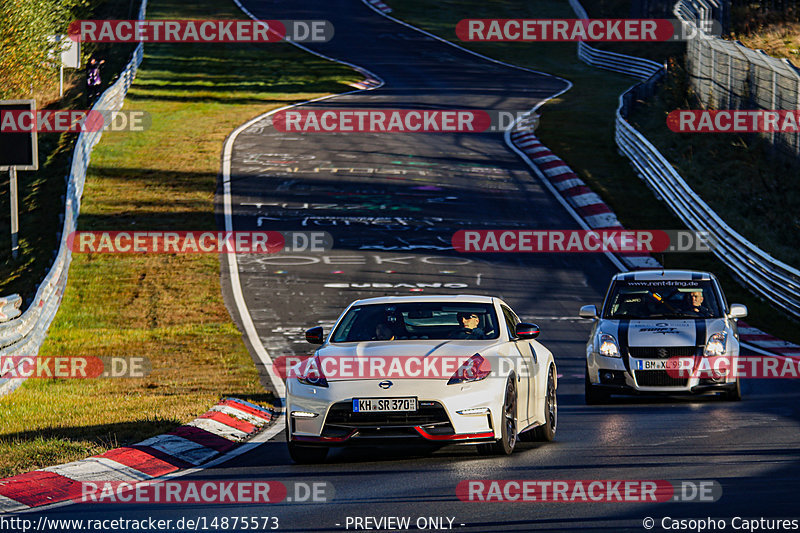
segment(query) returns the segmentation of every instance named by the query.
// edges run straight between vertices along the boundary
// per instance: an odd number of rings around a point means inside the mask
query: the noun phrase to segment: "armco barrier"
[[[708,232],[716,244],[712,252],[730,268],[733,274],[747,287],[757,295],[796,317],[800,317],[800,271],[775,259],[749,241],[723,221],[721,217],[697,195],[669,162],[641,133],[628,123],[627,118],[632,102],[653,93],[655,83],[664,75],[664,67],[653,62],[654,69],[646,76],[642,66],[644,60],[594,49],[584,43],[580,43],[578,55],[580,59],[594,66],[628,74],[644,80],[621,95],[616,113],[616,141],[620,149],[630,160],[640,176],[685,224],[692,230]],[[569,0],[578,18],[588,18],[578,0]],[[624,65],[629,59],[627,72]]]
[[[4,322],[18,317],[21,313],[20,309],[22,301],[20,295],[14,294],[6,297],[0,298],[0,322]]]
[[[650,78],[655,73],[663,69],[662,65],[653,61],[617,53],[599,50],[581,41],[578,45],[578,58],[588,64],[600,68],[644,79]],[[589,19],[588,15],[579,0],[569,0],[570,5],[579,19]]]
[[[77,222],[86,173],[93,147],[98,143],[102,135],[102,130],[92,132],[84,131],[79,134],[73,153],[70,172],[68,177],[63,226],[59,248],[53,264],[39,287],[29,307],[18,318],[0,324],[0,357],[11,356],[29,356],[37,354],[46,335],[47,330],[57,312],[66,284],[71,252],[67,243],[67,236],[77,228]],[[104,92],[92,108],[99,110],[118,110],[122,108],[124,99],[143,57],[143,45],[141,42],[135,50],[130,61],[120,74],[118,80]],[[8,393],[21,384],[22,378],[7,379],[0,376],[0,395]],[[145,16],[147,0],[143,0],[138,16],[141,21]]]

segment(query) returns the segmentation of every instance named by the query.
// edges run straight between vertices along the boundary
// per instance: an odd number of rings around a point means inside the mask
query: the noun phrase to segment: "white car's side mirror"
[[[729,318],[743,318],[747,316],[748,312],[746,305],[740,304],[735,303],[730,305]]]
[[[579,315],[582,318],[598,318],[598,313],[597,309],[595,305],[585,305],[580,308]]]

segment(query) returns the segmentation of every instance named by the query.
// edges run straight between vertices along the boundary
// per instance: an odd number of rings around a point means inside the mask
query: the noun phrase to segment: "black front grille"
[[[659,370],[637,370],[635,373],[635,378],[639,386],[658,387],[658,386],[671,387],[685,387],[689,380],[685,378],[676,378],[671,376],[667,371]]]
[[[673,357],[689,357],[702,355],[703,347],[689,346],[673,346],[671,347],[628,347],[628,352],[631,357],[645,359],[665,359]]]
[[[356,413],[352,412],[352,401],[336,402],[330,409],[325,423],[326,425],[341,426],[352,428],[385,427],[406,427],[450,424],[446,411],[439,402],[420,402],[418,411],[411,412],[390,412]]]

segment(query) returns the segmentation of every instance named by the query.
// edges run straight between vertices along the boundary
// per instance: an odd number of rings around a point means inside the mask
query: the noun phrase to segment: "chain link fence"
[[[749,49],[737,41],[730,41],[710,36],[704,30],[720,12],[720,5],[729,3],[719,0],[681,0],[675,5],[674,14],[686,24],[695,27],[699,33],[698,37],[687,42],[687,64],[691,86],[701,104],[706,108],[727,109],[800,110],[800,70],[785,59],[772,58],[763,52]],[[775,148],[783,152],[800,158],[800,131],[794,132],[771,132],[763,134]]]

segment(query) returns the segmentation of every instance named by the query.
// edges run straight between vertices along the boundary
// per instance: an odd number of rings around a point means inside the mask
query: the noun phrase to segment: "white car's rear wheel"
[[[503,409],[503,415],[501,431],[501,437],[497,442],[478,445],[478,452],[484,455],[508,455],[512,453],[516,445],[518,435],[517,430],[517,398],[516,383],[513,375],[507,379]]]

